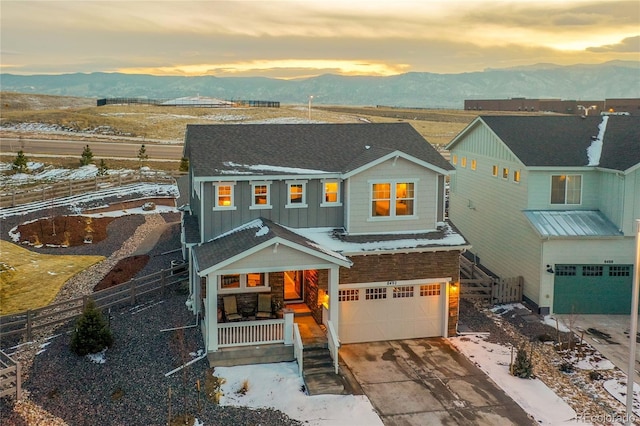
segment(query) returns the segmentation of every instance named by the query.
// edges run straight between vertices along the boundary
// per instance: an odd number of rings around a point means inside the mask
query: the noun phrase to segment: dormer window
[[[234,204],[234,183],[228,182],[221,182],[214,185],[215,192],[214,205],[214,210],[233,210],[236,208]]]
[[[307,181],[287,181],[288,193],[287,203],[286,208],[304,208],[308,207],[306,203],[306,185]]]
[[[341,205],[340,198],[340,182],[337,180],[324,180],[323,183],[323,198],[321,204],[324,207],[337,206]]]

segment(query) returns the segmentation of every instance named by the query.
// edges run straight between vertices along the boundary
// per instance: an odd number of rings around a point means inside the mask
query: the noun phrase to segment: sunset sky
[[[332,73],[347,75],[389,75],[412,72],[458,73],[541,63],[565,65],[581,63],[590,64],[614,60],[640,60],[640,2],[609,0],[522,0],[500,1],[468,0],[288,0],[170,1],[160,0],[60,1],[0,0],[0,72],[19,74],[54,74],[78,72],[115,72],[166,75],[262,76],[289,79]]]

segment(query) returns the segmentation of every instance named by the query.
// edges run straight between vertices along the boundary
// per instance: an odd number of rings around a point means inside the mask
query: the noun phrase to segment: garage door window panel
[[[345,290],[339,290],[338,296],[340,302],[347,301],[358,301],[359,299],[359,290],[357,289],[347,289]]]
[[[603,276],[603,266],[590,265],[588,266],[583,266],[583,268],[582,275],[588,277],[599,277]]]
[[[402,286],[400,287],[394,287],[393,290],[393,298],[402,298],[413,297],[414,295],[414,287],[412,286]]]
[[[428,296],[440,296],[441,292],[440,288],[441,288],[440,284],[431,284],[429,285],[424,285],[420,286],[420,295],[421,297]]]
[[[570,265],[556,265],[556,269],[555,271],[556,275],[561,276],[576,276],[576,266]]]
[[[386,299],[387,297],[387,289],[385,288],[369,288],[365,289],[365,300],[379,300]]]
[[[609,276],[614,277],[627,277],[631,276],[631,267],[629,266],[610,266],[609,269]]]

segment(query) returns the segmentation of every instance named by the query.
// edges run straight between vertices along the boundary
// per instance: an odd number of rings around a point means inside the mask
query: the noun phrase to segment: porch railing
[[[339,358],[338,352],[339,350],[340,344],[332,321],[328,320],[327,323],[327,333],[328,347],[332,358],[334,363],[335,374],[338,374]]]
[[[298,365],[298,372],[300,377],[304,376],[303,375],[303,355],[304,347],[302,341],[301,335],[299,329],[298,324],[294,323],[293,326],[293,335],[294,355],[297,361]]]
[[[285,319],[273,319],[271,320],[249,321],[230,323],[221,323],[217,325],[218,333],[218,348],[228,347],[247,346],[261,344],[285,343]]]

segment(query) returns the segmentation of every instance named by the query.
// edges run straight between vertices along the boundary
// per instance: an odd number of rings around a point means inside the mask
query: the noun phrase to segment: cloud
[[[598,52],[600,53],[609,52],[640,53],[640,35],[637,36],[625,38],[618,43],[606,45],[589,47],[585,50],[592,52]]]

